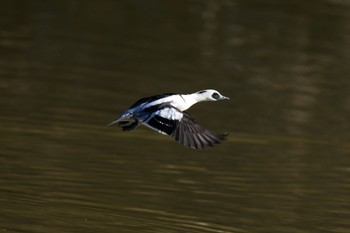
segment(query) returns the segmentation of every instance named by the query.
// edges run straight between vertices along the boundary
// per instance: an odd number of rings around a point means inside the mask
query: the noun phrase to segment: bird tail
[[[107,125],[108,126],[110,126],[121,121],[126,121],[131,120],[129,119],[133,117],[133,113],[129,112],[122,114],[119,118]]]

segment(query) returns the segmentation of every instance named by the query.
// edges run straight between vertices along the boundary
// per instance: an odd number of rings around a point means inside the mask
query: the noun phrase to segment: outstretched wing
[[[179,122],[176,128],[170,136],[180,143],[188,147],[195,149],[201,149],[207,146],[213,146],[221,142],[225,139],[225,135],[220,135],[207,129],[204,127],[196,123],[194,119],[188,114],[185,112],[182,118]]]
[[[175,108],[170,106],[167,106],[163,108],[159,107],[158,110],[154,111],[149,118],[144,121],[143,124],[152,129],[157,131],[162,134],[169,135],[171,135],[177,127],[182,118],[184,114],[180,111]],[[150,107],[153,108],[157,108],[158,106],[154,106],[156,107]]]
[[[180,143],[188,147],[195,149],[199,149],[203,148],[207,146],[212,146],[221,142],[225,138],[223,135],[219,135],[211,131],[196,123],[192,117],[188,114],[180,111],[170,106],[161,109],[157,111],[149,118],[143,123],[150,128],[159,132],[160,133],[170,136]]]

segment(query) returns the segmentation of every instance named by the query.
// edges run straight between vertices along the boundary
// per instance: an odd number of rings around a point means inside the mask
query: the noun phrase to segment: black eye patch
[[[219,94],[215,92],[215,93],[212,94],[212,97],[215,99],[219,99],[220,97],[220,95]]]
[[[196,92],[199,94],[205,93],[207,91],[198,91],[200,92]]]

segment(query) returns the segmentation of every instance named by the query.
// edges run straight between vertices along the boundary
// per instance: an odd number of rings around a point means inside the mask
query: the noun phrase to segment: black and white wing
[[[213,146],[221,142],[225,139],[225,135],[220,135],[207,129],[204,127],[196,123],[194,119],[188,114],[185,112],[183,118],[179,122],[176,128],[170,136],[180,143],[188,147],[195,149],[199,149],[203,148],[207,146]]]
[[[209,146],[213,146],[219,143],[225,139],[225,136],[217,134],[211,131],[196,123],[194,119],[188,114],[180,111],[175,108],[171,107],[167,107],[157,111],[148,119],[143,123],[147,126],[160,133],[165,134],[170,136],[180,143],[190,148],[196,149],[200,149]]]
[[[182,118],[184,114],[180,111],[170,106],[157,106],[149,108],[152,109],[149,111],[156,110],[150,115],[151,116],[142,123],[144,124],[150,128],[157,131],[162,134],[169,135],[171,135],[177,127]]]

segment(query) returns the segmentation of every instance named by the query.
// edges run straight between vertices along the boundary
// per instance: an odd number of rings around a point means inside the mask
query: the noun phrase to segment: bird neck
[[[187,94],[183,95],[178,95],[178,97],[179,99],[173,103],[173,106],[177,108],[181,111],[185,111],[186,110],[198,102],[198,100],[194,98],[192,94]]]
[[[197,93],[194,93],[187,95],[191,97],[190,98],[194,99],[195,103],[193,104],[204,101],[208,101],[207,97],[202,95],[200,95]]]

